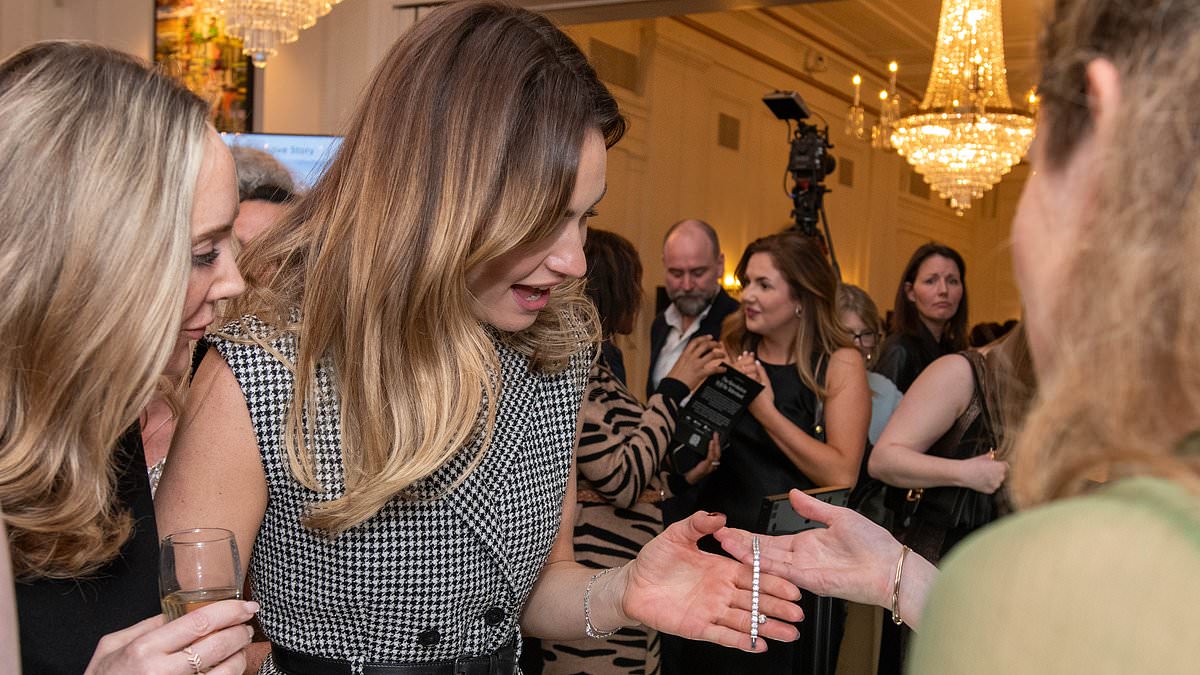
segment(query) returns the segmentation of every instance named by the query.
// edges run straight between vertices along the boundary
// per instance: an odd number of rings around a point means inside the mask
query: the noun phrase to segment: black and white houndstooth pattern
[[[284,423],[294,383],[288,367],[262,347],[209,336],[237,378],[247,402],[261,452],[269,493],[268,505],[250,560],[251,583],[264,633],[275,644],[307,654],[350,661],[359,674],[363,663],[435,661],[488,653],[505,645],[518,630],[519,613],[546,559],[560,523],[562,502],[570,469],[578,411],[590,361],[579,354],[568,369],[554,376],[530,372],[525,356],[498,345],[503,386],[492,444],[482,462],[462,484],[440,498],[474,456],[479,441],[408,492],[417,499],[394,498],[377,515],[333,539],[303,528],[299,519],[307,504],[343,494],[337,393],[326,370],[317,372],[321,395],[315,443],[319,479],[327,492],[320,495],[302,487],[290,474],[284,443]],[[295,360],[295,337],[288,333],[270,344],[289,363]],[[234,337],[242,331],[235,322],[224,331]],[[269,658],[260,673],[277,673]],[[246,324],[257,332],[265,327],[250,318]]]

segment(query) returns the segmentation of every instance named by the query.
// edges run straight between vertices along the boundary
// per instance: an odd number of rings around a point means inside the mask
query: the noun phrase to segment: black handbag
[[[993,520],[996,515],[996,499],[994,495],[981,493],[966,487],[943,487],[908,489],[889,487],[886,501],[897,516],[898,528],[908,528],[919,522],[945,529],[975,529]],[[975,382],[974,399],[952,429],[929,450],[929,454],[954,459],[966,459],[994,451],[998,444],[996,432],[989,414],[983,358],[978,352],[969,351],[962,353],[972,365]],[[973,434],[976,421],[981,422]]]

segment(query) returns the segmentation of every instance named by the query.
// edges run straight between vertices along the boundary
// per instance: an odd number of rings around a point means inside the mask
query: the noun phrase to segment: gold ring
[[[989,458],[994,461],[996,456],[995,450],[993,449],[989,451]]]
[[[203,664],[200,656],[189,647],[185,647],[182,651],[187,657],[188,663],[192,666],[193,673],[198,674],[203,672]]]

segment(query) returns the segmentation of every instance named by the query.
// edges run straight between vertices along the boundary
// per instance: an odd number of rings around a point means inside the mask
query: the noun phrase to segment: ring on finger
[[[204,672],[203,663],[199,655],[190,647],[186,647],[181,650],[183,654],[185,654],[194,674],[198,674]]]

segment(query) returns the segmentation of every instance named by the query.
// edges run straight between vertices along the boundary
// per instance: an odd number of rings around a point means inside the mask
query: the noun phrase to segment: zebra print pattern
[[[575,514],[574,545],[577,562],[596,569],[620,566],[636,557],[641,548],[663,529],[661,506],[658,502],[638,501],[642,493],[670,496],[663,465],[674,430],[680,400],[658,392],[644,406],[601,361],[591,369],[581,410],[576,453],[578,487],[582,495]],[[640,627],[623,629],[607,640],[590,639],[566,642],[542,641],[543,675],[594,674],[646,675],[659,672],[659,637],[656,631]]]

